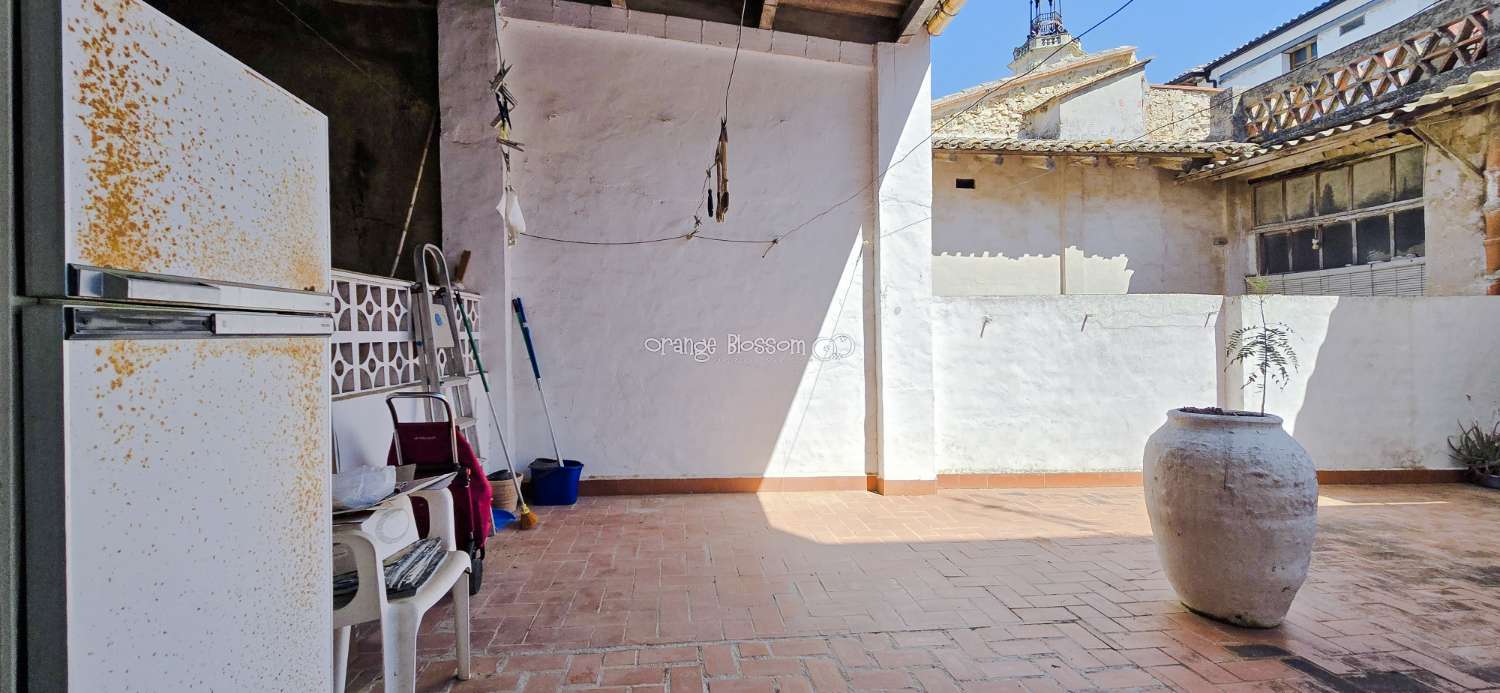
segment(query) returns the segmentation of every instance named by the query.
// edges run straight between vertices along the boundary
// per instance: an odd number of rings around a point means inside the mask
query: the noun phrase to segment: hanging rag
[[[514,188],[507,184],[495,209],[502,217],[508,244],[515,244],[517,237],[526,233],[526,225],[519,202],[519,197]]]

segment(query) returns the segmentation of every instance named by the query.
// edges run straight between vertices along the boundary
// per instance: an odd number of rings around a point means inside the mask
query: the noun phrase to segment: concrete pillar
[[[875,360],[872,385],[877,401],[874,448],[877,452],[877,491],[886,495],[933,493],[936,487],[931,307],[932,296],[931,273],[932,154],[931,150],[930,39],[924,29],[907,44],[878,44],[875,68],[877,172],[886,171],[876,186],[876,221],[871,238],[872,253]]]
[[[510,254],[501,214],[495,210],[506,181],[501,152],[490,124],[497,112],[494,97],[488,86],[498,67],[495,6],[490,0],[441,0],[438,4],[438,46],[442,226],[442,246],[453,268],[463,250],[473,252],[463,283],[466,289],[483,294],[480,322],[481,355],[507,442],[514,439],[510,342],[515,323],[510,310]],[[488,472],[505,466],[478,377],[471,384],[476,416],[480,418],[481,448]]]

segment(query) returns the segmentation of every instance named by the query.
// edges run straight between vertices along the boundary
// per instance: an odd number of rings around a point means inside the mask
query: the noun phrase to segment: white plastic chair
[[[359,524],[336,526],[332,541],[349,547],[358,570],[358,589],[351,602],[334,610],[334,664],[331,685],[335,693],[345,691],[351,632],[353,624],[380,621],[385,689],[388,693],[412,693],[415,689],[417,661],[417,635],[423,615],[447,593],[452,595],[456,635],[457,675],[462,680],[470,679],[469,556],[457,549],[453,520],[452,495],[445,489],[409,494],[427,501],[430,535],[442,538],[447,554],[432,575],[412,596],[388,599],[384,577],[383,560],[419,539],[409,496],[400,496],[378,507],[377,512]]]

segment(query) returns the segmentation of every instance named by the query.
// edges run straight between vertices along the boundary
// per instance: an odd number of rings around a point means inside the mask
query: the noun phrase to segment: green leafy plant
[[[1466,466],[1474,475],[1491,475],[1500,474],[1500,422],[1487,431],[1476,422],[1466,426],[1460,422],[1458,435],[1448,440],[1451,459]]]
[[[1259,413],[1265,415],[1266,389],[1273,384],[1283,390],[1299,367],[1296,351],[1291,344],[1292,329],[1283,322],[1269,323],[1266,318],[1265,302],[1268,284],[1264,278],[1247,279],[1250,292],[1257,299],[1260,321],[1258,325],[1238,328],[1228,336],[1225,353],[1228,360],[1227,367],[1242,363],[1251,369],[1242,388],[1257,387],[1261,395]]]

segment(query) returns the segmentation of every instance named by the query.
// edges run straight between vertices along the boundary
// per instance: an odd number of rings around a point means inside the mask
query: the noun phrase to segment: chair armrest
[[[349,547],[353,555],[358,577],[358,588],[353,600],[341,607],[334,609],[334,627],[340,627],[379,618],[381,605],[385,600],[384,568],[378,556],[375,541],[360,528],[334,532],[332,538],[334,545],[342,544]]]
[[[428,506],[428,518],[429,536],[435,536],[443,539],[445,549],[449,551],[460,550],[457,545],[454,518],[453,497],[449,490],[447,488],[414,492],[411,496],[424,500]]]

